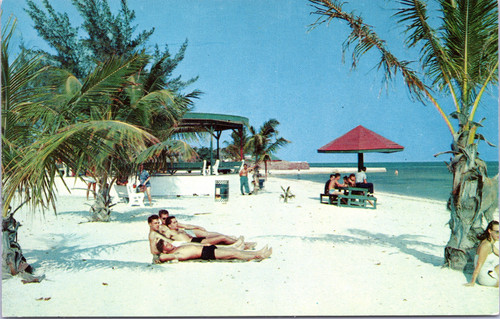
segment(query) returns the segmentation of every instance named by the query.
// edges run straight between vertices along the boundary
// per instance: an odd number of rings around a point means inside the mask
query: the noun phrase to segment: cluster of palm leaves
[[[352,47],[352,67],[356,67],[360,58],[371,49],[380,55],[378,68],[384,70],[384,80],[389,80],[398,75],[402,76],[412,97],[422,102],[432,104],[443,119],[452,135],[453,143],[451,151],[453,158],[447,165],[453,176],[453,183],[448,206],[451,212],[450,226],[451,236],[445,251],[446,265],[456,269],[463,269],[467,263],[472,264],[473,249],[477,242],[476,235],[480,232],[483,218],[489,221],[493,218],[493,212],[498,202],[498,183],[490,180],[487,175],[486,164],[478,156],[478,145],[480,141],[486,141],[483,135],[476,133],[484,119],[478,122],[474,118],[484,93],[498,81],[498,5],[496,0],[439,0],[435,2],[439,8],[432,13],[439,18],[440,24],[437,29],[432,26],[426,2],[421,0],[400,0],[396,2],[399,6],[394,16],[405,26],[406,47],[416,49],[420,57],[418,62],[412,62],[399,59],[390,52],[386,42],[377,35],[371,26],[364,23],[362,17],[347,12],[342,8],[345,4],[335,0],[309,0],[319,18],[312,26],[337,20],[346,23],[352,31],[344,43],[344,52]],[[439,95],[449,97],[450,101],[440,102]],[[447,113],[444,109],[447,105],[453,106]]]
[[[96,172],[100,184],[104,185],[119,172],[126,170],[129,175],[139,162],[144,162],[158,155],[170,152],[178,153],[190,148],[181,141],[169,139],[174,133],[174,125],[190,107],[198,92],[182,96],[160,87],[154,79],[154,72],[144,72],[150,58],[142,52],[134,54],[128,58],[114,56],[99,64],[82,82],[66,71],[49,67],[41,67],[41,56],[30,57],[22,53],[10,63],[8,48],[13,28],[5,27],[2,36],[2,137],[3,141],[2,156],[4,215],[5,217],[9,206],[15,198],[18,203],[27,201],[35,206],[46,206],[54,203],[54,191],[51,186],[58,175],[56,162],[62,162],[78,173],[93,168]],[[42,77],[53,79],[42,84],[36,81]]]

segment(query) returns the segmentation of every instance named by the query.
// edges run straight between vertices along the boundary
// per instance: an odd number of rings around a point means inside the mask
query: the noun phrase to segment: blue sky
[[[182,75],[183,79],[199,76],[199,80],[189,88],[205,92],[195,104],[195,112],[223,113],[248,117],[251,125],[257,128],[267,120],[274,118],[281,123],[278,128],[281,136],[293,142],[280,150],[276,155],[284,160],[318,162],[357,162],[356,154],[318,154],[317,149],[359,125],[363,126],[405,147],[404,152],[388,154],[365,153],[365,162],[401,161],[447,161],[448,155],[435,158],[434,154],[449,150],[452,138],[444,122],[431,104],[425,105],[411,100],[401,79],[391,82],[386,90],[382,82],[383,73],[376,70],[377,54],[366,54],[357,69],[351,71],[349,55],[342,64],[342,44],[349,32],[346,26],[338,22],[321,25],[311,31],[309,27],[318,17],[310,14],[314,9],[304,0],[129,0],[129,7],[135,10],[138,30],[155,28],[150,44],[168,45],[172,54],[176,53],[180,45],[188,38],[189,43],[185,57],[173,75]],[[387,43],[391,51],[400,58],[417,60],[417,52],[404,49],[402,29],[391,16],[394,12],[394,1],[357,0],[345,5],[347,11],[355,11],[363,17]],[[33,23],[22,9],[26,5],[22,0],[2,0],[2,23],[13,13],[18,19],[18,37],[22,37],[26,45],[48,49],[32,27]],[[477,120],[487,117],[480,132],[493,144],[498,145],[498,88],[494,87],[483,99],[482,104],[476,115]],[[68,0],[49,0],[57,10],[68,12],[76,27],[81,21]],[[483,142],[480,146],[480,156],[486,160],[498,161],[498,148],[492,148]],[[451,113],[453,105],[448,97],[438,99],[447,113]],[[119,4],[118,0],[109,0],[112,5]],[[228,134],[224,134],[221,140],[228,140]]]

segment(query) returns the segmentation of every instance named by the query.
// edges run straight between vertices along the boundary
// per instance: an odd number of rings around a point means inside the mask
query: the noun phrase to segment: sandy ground
[[[46,279],[40,283],[23,284],[18,277],[2,280],[2,316],[258,316],[435,315],[482,315],[497,314],[499,310],[499,289],[478,286],[465,288],[469,275],[441,267],[444,247],[449,237],[448,214],[442,202],[378,193],[378,209],[342,208],[319,203],[318,195],[323,188],[322,184],[271,177],[265,184],[265,190],[257,195],[243,196],[238,193],[238,185],[231,185],[228,203],[215,202],[212,197],[188,197],[154,198],[154,207],[130,208],[123,204],[115,205],[111,223],[88,223],[88,201],[80,195],[60,196],[58,203],[58,215],[48,212],[44,215],[19,212],[16,218],[23,224],[19,233],[19,241],[28,260],[36,269],[36,274],[46,274]],[[259,242],[257,249],[267,244],[274,248],[271,258],[258,262],[186,262],[152,265],[147,241],[148,227],[146,218],[160,209],[167,209],[182,222],[194,224],[229,235],[244,235],[246,240]],[[280,202],[281,186],[289,186],[296,197],[289,203]]]

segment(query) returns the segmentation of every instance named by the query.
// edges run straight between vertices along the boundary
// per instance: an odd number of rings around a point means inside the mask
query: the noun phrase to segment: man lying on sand
[[[168,210],[160,210],[159,214],[162,224],[159,229],[159,232],[164,236],[174,241],[178,241],[196,243],[210,244],[229,245],[234,244],[238,238],[231,236],[225,235],[215,232],[206,231],[203,227],[192,225],[181,224],[176,220],[169,225],[167,225],[167,220],[170,216]],[[244,249],[251,249],[256,246],[256,242],[245,242]]]
[[[175,241],[188,242],[208,244],[214,244],[229,245],[233,244],[238,240],[233,237],[231,237],[224,235],[219,235],[208,237],[194,237],[188,234],[181,228],[179,226],[175,216],[170,216],[166,218],[165,224],[169,230],[163,234],[168,238]]]
[[[175,240],[170,237],[170,232],[168,238],[164,233],[160,232],[161,223],[158,215],[152,215],[148,217],[148,222],[150,229],[149,235],[148,237],[150,245],[150,250],[153,255],[157,255],[161,252],[157,250],[156,245],[159,240],[162,239],[168,242],[172,242]],[[241,237],[234,241],[234,243],[230,246],[239,248],[241,245],[246,247],[248,243],[245,243],[243,237]],[[204,246],[207,245],[211,245],[211,243],[193,243],[191,244]],[[249,248],[254,248],[255,244],[254,245]],[[187,241],[183,241],[182,244],[183,244]],[[171,230],[167,228],[169,232]],[[179,244],[179,242],[176,243]]]
[[[193,237],[210,237],[222,235],[222,234],[215,232],[210,232],[201,226],[184,224],[178,223],[178,227],[183,229],[184,230]],[[163,209],[159,211],[159,216],[163,226],[163,224],[166,229],[166,220],[170,215],[168,211]],[[232,236],[227,236],[232,238],[236,240],[236,238]],[[160,227],[160,232],[164,229],[162,228],[164,227]]]
[[[215,245],[205,246],[194,245],[190,244],[176,247],[167,241],[160,239],[156,245],[157,250],[162,252],[155,260],[155,263],[159,263],[167,261],[181,261],[193,259],[215,260],[218,259],[227,260],[232,259],[247,260],[247,261],[255,259],[259,260],[267,258],[272,254],[272,248],[267,248],[267,246],[257,251],[244,251],[231,247],[216,247]]]

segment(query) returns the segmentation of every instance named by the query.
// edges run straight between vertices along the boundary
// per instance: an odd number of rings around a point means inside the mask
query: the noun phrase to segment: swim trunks
[[[200,243],[201,243],[202,240],[206,238],[207,237],[195,237],[191,239],[191,242]]]
[[[201,259],[206,260],[214,260],[216,259],[214,250],[217,248],[215,245],[210,245],[212,246],[204,246],[202,250]]]

